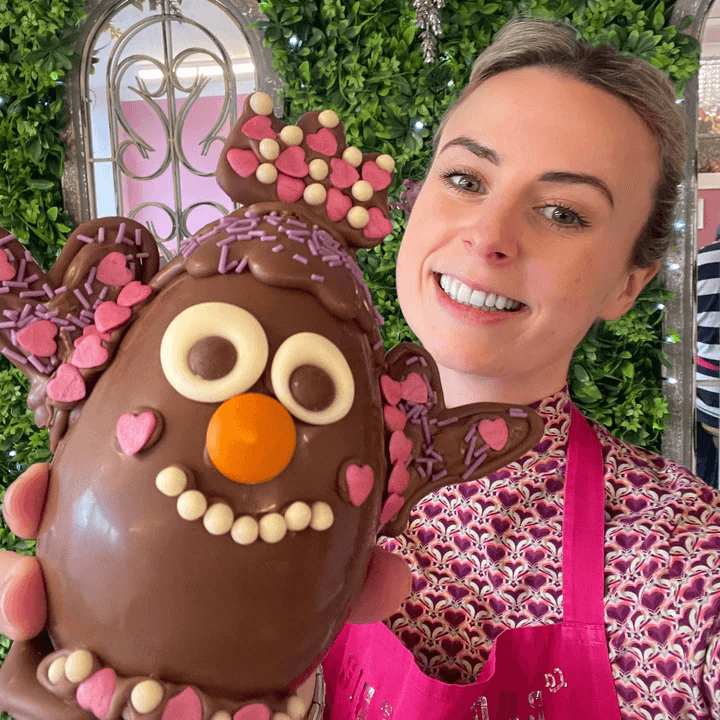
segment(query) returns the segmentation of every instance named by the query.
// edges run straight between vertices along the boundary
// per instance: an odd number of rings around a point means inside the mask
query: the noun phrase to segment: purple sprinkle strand
[[[221,249],[220,259],[218,265],[218,272],[221,274],[225,274],[227,271],[227,262],[229,251],[229,245],[223,245]]]
[[[142,231],[140,228],[136,228],[135,233],[135,245],[139,247],[140,246],[142,245]],[[142,254],[147,256],[149,256],[146,254]],[[140,257],[140,255],[137,256]]]
[[[233,260],[228,264],[226,268],[226,272],[228,273],[232,271],[236,268],[238,264],[238,260]]]
[[[476,430],[475,424],[473,424],[469,430],[464,438],[464,442],[469,442],[471,437],[475,434]]]
[[[4,355],[9,359],[13,361],[17,362],[23,365],[27,365],[28,359],[21,355],[13,351],[8,348],[1,348],[0,352]]]
[[[94,241],[93,239],[83,234],[79,234],[76,236],[79,241],[86,243],[93,243]]]
[[[120,223],[117,235],[115,239],[115,244],[119,244],[125,240],[126,223]]]
[[[273,247],[272,250],[273,253],[277,253],[283,251],[284,247],[282,244],[278,244]]]
[[[28,361],[40,372],[44,374],[48,374],[51,368],[49,366],[47,367],[40,362],[35,355],[28,356]]]
[[[467,480],[470,476],[485,460],[487,456],[486,455],[482,455],[474,462],[462,476],[462,480]]]
[[[0,242],[0,247],[12,241],[13,240],[17,240],[16,236],[12,234],[8,234],[8,235],[1,239]]]
[[[55,294],[56,296],[64,293],[67,291],[67,286],[65,286],[63,285],[55,290]]]
[[[16,279],[18,282],[22,282],[27,265],[27,261],[22,257],[19,262],[18,267]]]
[[[471,440],[464,458],[464,463],[466,467],[468,467],[471,459],[474,452],[477,439],[474,435]]]
[[[149,258],[149,253],[143,253],[145,252],[141,253],[137,253],[135,257],[139,260],[141,259],[145,259]]]
[[[30,276],[26,278],[25,278],[24,282],[31,284],[38,280],[38,274],[34,274]]]
[[[519,408],[511,408],[510,407],[509,412],[510,417],[525,418],[527,417],[527,413],[521,409]]]
[[[315,282],[324,282],[324,276],[317,274],[313,273],[312,275],[311,273],[311,280]]]
[[[4,316],[9,318],[15,320],[19,317],[19,313],[15,310],[6,309],[2,311]]]
[[[0,329],[6,329],[15,328],[16,326],[16,322],[12,320],[8,321],[2,322],[0,322]]]
[[[433,481],[437,481],[443,478],[448,474],[447,470],[443,469],[431,477]]]
[[[453,417],[440,421],[437,422],[439,428],[440,427],[447,425],[456,423],[459,419],[456,417]]]
[[[28,288],[29,286],[27,282],[22,282],[11,280],[3,281],[3,287],[12,288]]]
[[[109,291],[109,286],[108,288],[107,286],[102,288],[99,294],[98,299],[101,301],[103,301],[107,295]]]
[[[247,267],[248,263],[248,258],[244,257],[240,262],[235,270],[236,273],[240,273]]]
[[[382,339],[380,339],[372,346],[373,351],[376,351],[384,346],[384,343]]]
[[[9,287],[3,287],[1,288],[0,289],[0,294],[3,294],[11,292]]]
[[[105,227],[101,226],[98,231],[98,243],[104,243],[105,241]]]
[[[45,295],[45,290],[39,290],[37,291],[24,291],[19,293],[19,297],[23,298],[40,297]]]
[[[304,256],[297,254],[292,255],[292,259],[304,265],[308,265],[308,260]]]
[[[77,298],[83,306],[84,308],[89,310],[90,309],[90,305],[83,295],[82,296],[82,292],[78,289],[73,289],[73,293]]]

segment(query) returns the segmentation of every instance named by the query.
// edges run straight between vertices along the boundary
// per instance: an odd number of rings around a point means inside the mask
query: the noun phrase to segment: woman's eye
[[[165,331],[161,342],[160,353],[161,366],[167,380],[178,393],[192,400],[209,403],[222,402],[229,398],[247,391],[260,377],[266,365],[269,352],[267,339],[264,330],[256,318],[244,309],[225,303],[202,303],[188,308],[175,317]]]
[[[562,225],[568,227],[576,227],[578,228],[590,226],[588,222],[583,216],[567,207],[557,204],[550,204],[539,209],[545,219],[558,225]],[[546,213],[542,211],[551,211]]]
[[[317,425],[323,425],[336,422],[346,416],[354,401],[355,388],[351,370],[342,352],[326,337],[313,333],[305,332],[296,334],[286,339],[278,349],[273,360],[271,371],[271,383],[277,399],[299,420]]]
[[[474,175],[470,173],[455,171],[451,171],[443,174],[443,179],[446,185],[455,190],[459,190],[464,192],[479,193],[482,189],[482,180]]]

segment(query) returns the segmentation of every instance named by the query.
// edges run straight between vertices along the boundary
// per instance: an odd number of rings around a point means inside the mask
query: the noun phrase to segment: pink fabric
[[[610,665],[604,625],[603,591],[604,541],[603,463],[600,443],[580,413],[573,407],[566,482],[566,504],[563,528],[563,583],[564,613],[562,623],[507,629],[497,637],[487,662],[475,683],[457,686],[426,676],[417,666],[412,655],[384,624],[346,625],[323,664],[327,685],[328,720],[498,720],[544,716],[548,720],[568,720],[579,717],[585,720],[618,720],[620,712]]]

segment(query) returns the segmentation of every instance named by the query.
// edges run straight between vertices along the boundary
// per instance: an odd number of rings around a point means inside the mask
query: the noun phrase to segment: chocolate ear
[[[479,403],[446,409],[437,368],[428,352],[416,344],[404,343],[392,349],[385,357],[386,374],[381,377],[387,445],[390,471],[388,486],[384,495],[380,534],[394,537],[405,530],[413,505],[424,496],[443,486],[479,478],[492,472],[515,460],[537,444],[543,435],[543,421],[531,407],[498,403]]]
[[[136,221],[115,217],[83,223],[69,238],[53,268],[46,275],[15,236],[0,228],[0,352],[27,375],[31,385],[27,403],[34,412],[37,426],[51,428],[50,446],[53,451],[66,428],[69,413],[81,406],[95,381],[108,365],[119,342],[136,315],[136,308],[153,293],[146,283],[158,271],[159,261],[157,246],[151,233]]]

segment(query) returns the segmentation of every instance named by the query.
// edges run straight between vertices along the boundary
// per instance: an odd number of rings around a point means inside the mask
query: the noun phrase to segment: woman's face
[[[612,320],[626,312],[658,268],[630,268],[632,247],[649,215],[660,170],[658,143],[640,117],[622,99],[549,68],[532,67],[504,72],[483,83],[452,113],[441,136],[437,152],[410,217],[398,258],[397,285],[401,307],[409,325],[435,358],[445,378],[459,374],[492,379],[496,386],[515,387],[525,403],[555,392],[564,386],[572,353],[596,318]],[[520,303],[515,310],[490,310],[472,306],[492,299],[495,294]]]

